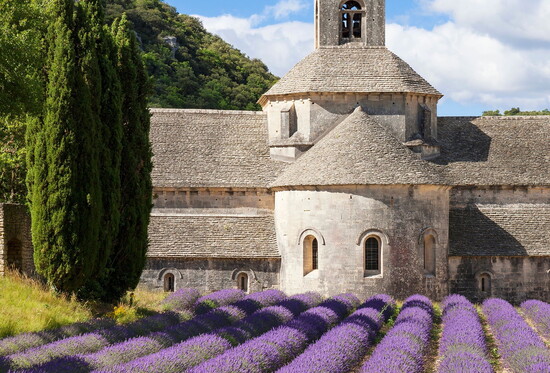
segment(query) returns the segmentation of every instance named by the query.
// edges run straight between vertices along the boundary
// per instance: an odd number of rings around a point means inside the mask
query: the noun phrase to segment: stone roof
[[[424,184],[442,184],[441,179],[434,165],[420,159],[359,107],[347,118],[295,162],[287,167],[272,185],[276,187],[295,186],[354,185]]]
[[[154,168],[152,173],[153,185],[159,187],[265,187],[273,181],[285,164],[270,159],[267,135],[267,116],[261,112],[165,109],[152,109],[150,138],[152,143]]]
[[[346,45],[335,47],[324,47],[317,49],[301,61],[294,67],[263,96],[269,96],[302,93],[340,93],[344,92],[359,93],[397,93],[408,92],[441,96],[441,94],[419,75],[405,62],[385,47],[350,47]]]
[[[450,208],[449,236],[450,256],[550,256],[550,205],[525,204],[505,205],[478,205],[469,206],[465,208]]]
[[[441,145],[441,156],[434,161],[443,166],[442,173],[450,185],[550,185],[550,116],[539,116],[535,117],[483,117],[479,118],[465,117],[438,117],[438,140]]]
[[[152,257],[220,258],[281,258],[277,247],[273,214],[245,215],[205,215],[184,213],[180,214],[171,213],[163,214],[152,212],[149,228],[149,245],[147,256]]]

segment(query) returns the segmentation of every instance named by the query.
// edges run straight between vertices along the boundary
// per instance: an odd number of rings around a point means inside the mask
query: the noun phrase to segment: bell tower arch
[[[344,44],[353,43],[366,46],[385,46],[385,0],[315,0],[315,48],[317,49],[322,47],[344,45]]]

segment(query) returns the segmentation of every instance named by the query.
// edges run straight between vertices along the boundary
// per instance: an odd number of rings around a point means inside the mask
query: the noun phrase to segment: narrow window
[[[480,276],[480,291],[486,294],[490,294],[491,292],[491,278],[489,274],[485,273]]]
[[[380,247],[378,239],[371,237],[366,240],[365,245],[365,271],[380,271]]]
[[[244,273],[241,273],[237,278],[237,284],[239,289],[245,292],[248,292],[248,275]]]
[[[169,273],[167,273],[164,277],[164,291],[167,292],[174,292],[175,288],[175,278],[173,274]]]
[[[318,243],[317,239],[313,236],[308,236],[304,239],[303,248],[303,256],[304,276],[313,271],[318,269]]]
[[[426,235],[424,238],[424,260],[423,258],[424,264],[424,270],[425,274],[435,275],[436,260],[435,249],[435,239],[433,235]]]
[[[349,1],[344,3],[341,9],[341,36],[344,41],[352,39],[362,39],[362,25],[364,12],[360,4],[356,1]]]

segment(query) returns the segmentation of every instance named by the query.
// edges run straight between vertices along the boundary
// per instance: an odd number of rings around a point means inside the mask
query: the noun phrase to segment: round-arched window
[[[249,286],[249,278],[247,274],[245,273],[240,273],[237,277],[237,285],[239,289],[245,292],[248,292]]]
[[[361,6],[360,2],[354,1],[347,1],[342,5],[341,10],[342,21],[341,24],[341,33],[342,39],[361,39],[362,35],[362,28],[363,16],[365,13]]]
[[[316,237],[309,235],[304,239],[303,246],[303,256],[304,276],[311,272],[319,268],[318,257],[318,241]]]
[[[171,273],[167,273],[164,277],[164,291],[167,292],[174,292],[175,290],[175,276]]]
[[[372,272],[380,272],[380,242],[377,237],[370,236],[372,237],[367,238],[364,245],[365,253],[364,257],[365,259],[365,271]]]

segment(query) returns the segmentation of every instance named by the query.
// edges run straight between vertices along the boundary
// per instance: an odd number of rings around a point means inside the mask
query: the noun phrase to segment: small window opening
[[[486,294],[490,294],[491,290],[491,279],[490,275],[486,274],[482,274],[480,277],[480,291]]]
[[[245,292],[248,292],[248,275],[244,273],[241,273],[237,278],[237,284],[239,289]]]
[[[436,260],[435,251],[435,239],[433,235],[426,235],[424,238],[424,270],[425,274],[435,275]]]
[[[362,25],[364,13],[360,4],[356,1],[349,1],[344,3],[341,9],[342,20],[341,27],[341,34],[343,39],[361,39],[362,35]]]
[[[365,271],[380,271],[380,247],[378,239],[371,237],[366,240],[365,245]]]
[[[303,256],[304,276],[313,271],[319,269],[318,260],[318,243],[317,239],[313,236],[308,236],[304,239],[303,248]]]
[[[175,278],[173,274],[171,273],[169,273],[164,276],[164,291],[167,292],[174,292],[175,290]]]

